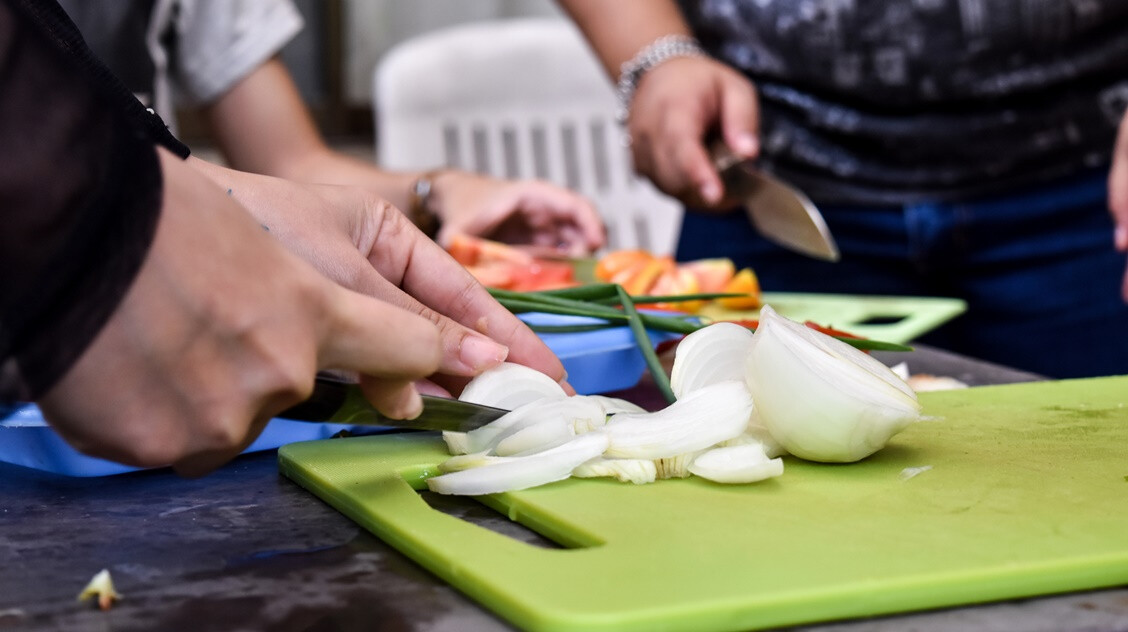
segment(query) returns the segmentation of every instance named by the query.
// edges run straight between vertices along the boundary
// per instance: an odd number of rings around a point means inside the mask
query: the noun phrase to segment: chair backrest
[[[674,252],[682,211],[680,204],[634,173],[623,135],[614,118],[616,103],[613,88],[579,32],[567,20],[550,18],[522,18],[471,23],[434,31],[398,44],[386,54],[375,70],[374,99],[378,163],[389,169],[421,169],[445,166],[508,178],[542,178],[589,195],[602,214],[608,230],[608,249],[644,248],[660,255]]]

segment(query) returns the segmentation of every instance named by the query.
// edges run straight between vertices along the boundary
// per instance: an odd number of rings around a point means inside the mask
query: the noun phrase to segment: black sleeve
[[[183,157],[188,151],[94,58],[69,20],[53,1],[0,0],[0,405],[17,400],[34,400],[54,385],[86,349],[124,297],[145,258],[159,219],[161,196],[161,174],[154,144],[161,144]]]

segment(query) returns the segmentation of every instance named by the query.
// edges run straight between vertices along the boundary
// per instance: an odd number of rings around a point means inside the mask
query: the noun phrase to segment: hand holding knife
[[[432,430],[464,432],[478,428],[500,417],[510,411],[446,398],[423,395],[423,410],[419,417],[409,420],[387,418],[369,403],[356,384],[320,375],[316,379],[313,393],[309,399],[278,414],[277,417],[300,421],[423,430]]]

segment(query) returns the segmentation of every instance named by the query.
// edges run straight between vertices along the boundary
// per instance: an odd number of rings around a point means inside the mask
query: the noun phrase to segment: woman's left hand
[[[446,248],[454,234],[467,234],[526,248],[539,255],[587,256],[604,245],[605,237],[604,227],[598,213],[587,198],[575,192],[543,180],[504,180],[462,171],[445,171],[435,175],[429,204],[443,222],[435,240]]]

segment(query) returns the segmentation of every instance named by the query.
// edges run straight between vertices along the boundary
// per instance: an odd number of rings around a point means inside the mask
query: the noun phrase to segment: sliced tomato
[[[496,262],[465,266],[466,268],[483,286],[501,289],[512,289],[515,279],[514,275],[515,267],[509,264]]]
[[[804,325],[812,329],[831,336],[855,339],[863,339],[863,337],[852,333],[820,325],[812,321],[804,321]]]
[[[571,287],[579,284],[574,277],[574,272],[572,266],[565,262],[542,260],[535,260],[528,265],[512,266],[512,284],[510,288],[517,291],[533,291]]]
[[[658,296],[688,294],[699,293],[698,278],[692,272],[680,267],[673,267],[658,277],[648,293]],[[646,307],[662,310],[668,310],[695,313],[706,303],[701,300],[685,301],[654,304]]]
[[[675,265],[671,257],[665,256],[651,258],[630,278],[620,282],[626,292],[631,295],[643,295],[653,293],[652,288],[659,277],[668,271],[673,270]]]
[[[473,265],[489,262],[506,262],[516,264],[528,264],[533,262],[534,258],[528,253],[503,243],[464,234],[455,234],[447,247],[447,251],[453,258],[464,266]]]
[[[624,271],[633,268],[640,267],[653,257],[645,250],[635,250],[621,250],[609,252],[602,256],[597,262],[593,272],[596,279],[607,282],[611,282]]]
[[[679,264],[679,268],[689,271],[698,279],[698,291],[705,293],[718,293],[723,291],[726,286],[736,274],[735,266],[732,260],[727,258],[711,258],[688,261]]]

